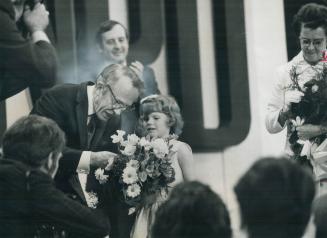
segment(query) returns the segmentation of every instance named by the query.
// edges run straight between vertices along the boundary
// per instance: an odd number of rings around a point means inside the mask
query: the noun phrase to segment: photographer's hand
[[[31,11],[30,7],[26,4],[25,7],[23,17],[25,23],[30,33],[33,33],[37,31],[44,31],[48,25],[49,23],[49,13],[46,9],[44,5],[44,4],[37,3]]]

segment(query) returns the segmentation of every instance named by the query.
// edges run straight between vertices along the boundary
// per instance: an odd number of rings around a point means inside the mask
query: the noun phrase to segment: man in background
[[[106,66],[112,64],[120,64],[129,66],[138,76],[142,80],[144,84],[144,88],[143,95],[141,95],[141,98],[153,94],[160,94],[155,76],[153,69],[147,66],[144,66],[140,61],[134,61],[130,62],[127,60],[129,52],[129,36],[128,31],[125,26],[118,22],[113,20],[108,20],[101,23],[96,33],[96,41],[100,54],[99,73]],[[137,112],[133,111],[122,113],[121,118],[121,129],[127,132],[127,134],[134,133],[138,119]]]
[[[49,23],[49,14],[44,5],[35,0],[1,0],[0,3],[0,89],[0,101],[12,96],[30,86],[49,87],[55,83],[57,67],[57,59],[55,51],[44,31]],[[22,21],[29,35],[29,39],[25,39],[15,23],[20,20]]]

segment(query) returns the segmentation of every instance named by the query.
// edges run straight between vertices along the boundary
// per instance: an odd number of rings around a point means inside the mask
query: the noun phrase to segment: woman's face
[[[144,125],[148,135],[152,138],[163,138],[169,136],[170,129],[169,122],[169,118],[166,114],[159,112],[152,112],[147,116],[143,118]]]
[[[302,24],[299,38],[304,58],[307,62],[311,64],[315,64],[319,62],[322,59],[324,51],[326,50],[326,34],[325,30],[321,27],[314,29],[309,28],[305,27]]]

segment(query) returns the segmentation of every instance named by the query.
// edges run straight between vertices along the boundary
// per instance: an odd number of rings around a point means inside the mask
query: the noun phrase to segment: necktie
[[[87,138],[88,142],[87,146],[88,144],[88,149],[90,149],[93,137],[94,137],[96,129],[96,114],[93,114],[89,116],[90,118],[90,120],[87,126],[87,135],[88,133]]]

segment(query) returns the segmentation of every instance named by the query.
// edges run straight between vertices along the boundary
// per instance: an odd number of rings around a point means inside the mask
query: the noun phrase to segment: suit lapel
[[[82,83],[76,97],[77,102],[76,109],[76,117],[80,139],[80,143],[81,147],[82,150],[87,148],[87,126],[88,106],[87,87],[88,83]]]

